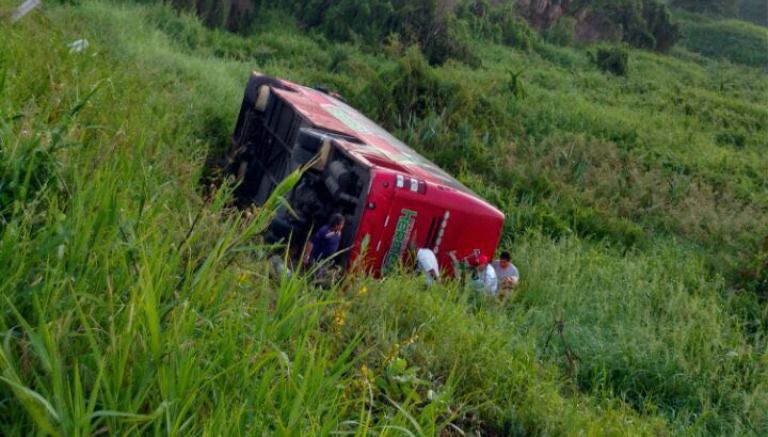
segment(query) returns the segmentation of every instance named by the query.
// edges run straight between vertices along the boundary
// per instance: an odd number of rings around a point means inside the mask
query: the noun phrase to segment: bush
[[[643,17],[646,24],[643,32],[648,34],[653,38],[650,46],[651,41],[648,37],[649,46],[643,48],[651,48],[661,52],[666,52],[679,40],[681,35],[679,25],[672,21],[672,17],[671,13],[665,4],[654,0],[650,1],[646,0],[643,6]]]
[[[319,28],[332,39],[341,40],[362,41],[375,47],[392,34],[398,34],[405,45],[419,44],[431,64],[440,64],[451,58],[476,65],[480,62],[468,47],[466,35],[456,21],[452,10],[443,10],[441,4],[435,0],[419,0],[415,1],[395,0],[342,0],[329,6],[322,2],[311,2],[307,5],[302,1],[287,2],[293,4],[293,10],[306,26]]]
[[[722,16],[732,17],[737,15],[739,10],[739,0],[672,0],[671,2],[672,6],[681,8],[693,12],[707,13]]]
[[[495,13],[493,20],[497,22],[501,30],[501,42],[506,45],[524,50],[529,50],[533,45],[537,38],[536,32],[529,26],[527,22],[510,11],[501,10]]]
[[[198,15],[206,25],[236,32],[244,32],[249,30],[253,22],[257,17],[261,7],[261,0],[221,0],[217,1],[209,0],[171,0],[170,3],[180,9],[189,11]]]
[[[768,51],[765,46],[768,39],[768,29],[735,20],[726,20],[723,21],[686,22],[683,27],[684,38],[683,45],[690,50],[715,59],[725,59],[732,62],[757,67],[763,67],[768,66]]]
[[[559,45],[564,46],[572,45],[577,22],[575,18],[569,17],[561,17],[544,32],[544,37],[548,42]]]
[[[434,69],[430,66],[417,46],[411,46],[398,58],[396,66],[392,69],[381,73],[378,79],[369,85],[369,94],[375,100],[368,106],[377,109],[374,118],[390,126],[401,126],[411,120],[423,118],[430,112],[437,111],[447,106],[451,98],[458,90],[456,85],[442,80],[436,75]]]
[[[593,63],[599,67],[603,72],[607,72],[619,76],[626,76],[628,73],[628,63],[629,55],[626,49],[616,47],[611,48],[598,48],[595,54],[590,53]]]
[[[729,131],[727,132],[721,132],[716,135],[716,140],[717,144],[722,145],[729,145],[733,146],[737,148],[743,148],[746,144],[747,140],[746,135],[740,132],[733,132]]]
[[[739,7],[740,17],[743,20],[752,22],[759,25],[768,26],[768,2],[761,0],[741,0]]]
[[[571,9],[571,13],[576,14],[587,11],[593,23],[600,23],[614,34],[618,33],[619,37],[625,42],[634,47],[664,52],[670,49],[680,37],[678,24],[672,21],[672,16],[667,6],[658,0],[618,0],[614,1],[577,1]]]
[[[481,64],[481,59],[471,50],[469,42],[471,38],[470,33],[464,23],[459,21],[452,16],[449,16],[439,23],[438,28],[434,29],[432,34],[423,45],[423,51],[430,64],[435,65],[442,64],[450,59],[455,59],[464,63],[472,67],[479,67]]]
[[[398,34],[406,45],[417,44],[421,46],[431,64],[440,64],[449,59],[456,59],[474,66],[479,65],[479,60],[468,46],[468,34],[457,22],[453,11],[435,0],[406,1],[402,0],[343,0],[336,2],[290,0],[277,5],[267,5],[258,0],[226,0],[221,2],[206,0],[172,0],[172,4],[180,9],[190,11],[198,15],[207,26],[245,33],[257,27],[256,21],[263,16],[269,17],[274,10],[288,11],[306,28],[318,29],[331,39],[345,41],[362,42],[375,47],[392,34]]]
[[[537,34],[530,26],[526,20],[519,16],[511,2],[499,2],[495,5],[485,1],[469,1],[460,3],[456,10],[456,16],[461,20],[469,23],[472,35],[479,39],[488,40],[524,50],[529,50],[537,38]]]

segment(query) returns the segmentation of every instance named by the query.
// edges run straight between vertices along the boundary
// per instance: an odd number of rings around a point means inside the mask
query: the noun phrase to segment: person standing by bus
[[[341,233],[345,223],[344,215],[339,214],[333,214],[328,223],[320,228],[306,244],[304,251],[304,255],[303,264],[305,268],[330,257],[338,251],[341,237]]]

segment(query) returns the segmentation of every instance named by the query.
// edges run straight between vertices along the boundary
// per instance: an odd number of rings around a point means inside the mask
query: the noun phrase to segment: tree
[[[673,22],[671,13],[666,5],[655,1],[644,1],[643,16],[646,24],[646,28],[654,38],[655,50],[661,52],[667,52],[679,39],[681,35],[679,25]]]
[[[593,14],[603,18],[621,27],[623,34],[623,40],[632,46],[645,49],[651,49],[664,52],[670,49],[680,37],[680,32],[678,24],[672,21],[672,16],[667,6],[658,0],[614,0],[608,1],[604,0],[591,3],[579,3],[583,8],[585,4],[593,9]]]
[[[740,16],[743,20],[748,21],[765,26],[768,26],[768,1],[764,0],[741,0],[740,5]]]

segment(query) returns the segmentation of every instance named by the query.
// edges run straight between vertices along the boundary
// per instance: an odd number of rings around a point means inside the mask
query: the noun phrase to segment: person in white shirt
[[[476,267],[476,275],[473,282],[475,287],[478,291],[482,291],[491,296],[496,296],[498,289],[498,281],[496,273],[493,267],[489,263],[488,257],[482,254],[478,259],[478,263]]]
[[[424,273],[425,279],[428,286],[439,280],[439,267],[437,259],[433,251],[426,248],[420,248],[416,253],[417,268]]]

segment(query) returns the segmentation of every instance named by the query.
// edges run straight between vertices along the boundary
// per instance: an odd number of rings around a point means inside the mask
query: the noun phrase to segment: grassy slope
[[[634,52],[630,79],[609,78],[591,69],[581,51],[545,46],[530,54],[495,46],[479,48],[487,68],[475,71],[453,63],[432,72],[444,83],[468,82],[462,102],[504,113],[507,125],[478,115],[460,143],[461,111],[397,124],[371,97],[370,83],[400,64],[383,55],[366,54],[351,46],[337,46],[281,29],[244,39],[207,30],[161,7],[141,8],[86,2],[83,6],[52,9],[1,29],[0,47],[3,199],[18,200],[4,218],[0,243],[0,291],[8,300],[0,320],[4,337],[0,418],[5,434],[27,434],[33,427],[63,434],[89,433],[107,427],[111,432],[238,433],[267,430],[287,434],[341,431],[432,434],[450,421],[462,427],[502,433],[761,433],[768,429],[765,338],[735,312],[741,300],[727,293],[725,280],[709,265],[709,248],[725,245],[731,257],[765,221],[767,162],[760,154],[766,139],[765,76],[749,68],[713,64],[680,51],[678,58]],[[250,235],[266,220],[266,210],[251,217],[221,208],[227,192],[206,200],[195,190],[209,147],[220,147],[231,126],[247,71],[252,68],[302,81],[331,83],[462,177],[507,210],[525,286],[509,306],[480,301],[453,286],[424,291],[410,278],[348,283],[348,291],[310,292],[298,279],[270,286]],[[507,70],[525,67],[526,101],[510,99]],[[610,243],[628,231],[614,223],[640,228],[640,244],[632,249]],[[741,148],[716,143],[724,124],[747,136]],[[487,173],[492,183],[484,185],[477,157],[506,156]],[[68,54],[65,44],[83,36],[92,43],[85,55]],[[607,243],[585,241],[571,234],[596,235],[606,226]],[[74,118],[67,115],[98,83],[100,87]],[[564,335],[547,340],[556,319],[564,320]],[[563,357],[567,346],[579,357],[575,362]],[[565,221],[562,229],[541,217]]]
[[[736,63],[762,68],[768,67],[768,31],[766,27],[736,20],[717,20],[705,16],[680,12],[684,37],[682,43],[685,47],[694,52],[717,59],[724,59]]]

